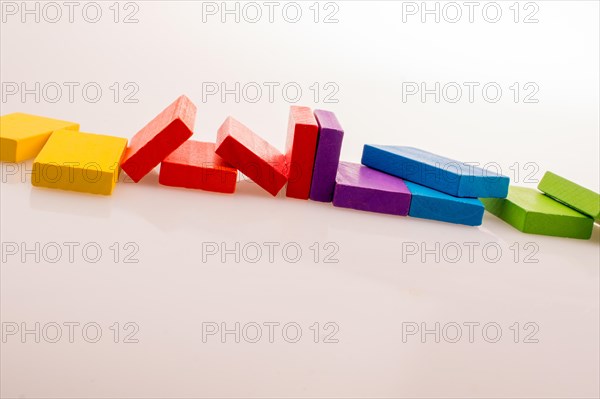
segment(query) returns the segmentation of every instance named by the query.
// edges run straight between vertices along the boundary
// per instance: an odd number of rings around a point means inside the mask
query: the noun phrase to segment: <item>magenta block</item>
[[[410,210],[411,193],[402,179],[386,174],[359,164],[344,162],[340,162],[337,171],[336,183],[333,200],[334,206],[381,213],[406,216]]]
[[[319,126],[319,133],[310,192],[310,199],[315,201],[326,202],[332,202],[336,176],[341,150],[344,132],[334,113],[322,110],[315,110],[314,113]]]

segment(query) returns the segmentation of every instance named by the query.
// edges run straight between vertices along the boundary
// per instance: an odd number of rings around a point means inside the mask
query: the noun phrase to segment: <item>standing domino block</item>
[[[286,150],[286,162],[288,170],[288,183],[285,196],[289,197],[307,200],[309,198],[319,129],[317,122],[310,108],[304,107],[292,106],[290,110],[288,126]]]
[[[196,106],[185,96],[181,96],[170,105],[138,132],[133,137],[129,146],[126,151],[121,167],[134,182],[138,182],[172,152],[193,135],[193,129],[196,113]]]
[[[365,145],[363,150],[362,163],[365,165],[436,190],[458,197],[494,197],[505,198],[508,192],[509,178],[480,168],[411,147],[374,145]]]
[[[488,211],[519,230],[526,233],[585,239],[589,239],[592,233],[593,225],[593,219],[586,216],[558,202],[534,189],[522,187],[511,186],[506,199],[486,198],[481,199]]]
[[[344,132],[334,113],[322,110],[315,110],[314,114],[319,126],[319,133],[310,193],[310,199],[315,201],[328,202],[332,201],[334,192],[336,175],[340,156]]]
[[[484,207],[481,201],[475,198],[467,198],[455,197],[412,182],[405,181],[407,187],[412,195],[409,216],[414,217],[472,226],[479,226],[482,222],[484,211]]]
[[[0,161],[5,162],[19,162],[36,157],[50,136],[54,131],[66,129],[75,131],[79,131],[79,124],[55,119],[21,113],[12,113],[0,117]]]
[[[538,189],[554,199],[561,202],[578,211],[593,218],[597,221],[600,221],[600,194],[594,192],[573,182],[551,172],[546,172],[539,184]]]
[[[159,183],[168,186],[180,187],[224,193],[231,193],[235,192],[237,177],[237,170],[228,165],[224,160],[215,153],[215,144],[190,140],[188,140],[172,153],[161,163],[159,179]]]
[[[217,136],[216,153],[228,163],[250,178],[261,187],[275,197],[287,181],[287,174],[285,160],[285,156],[267,142],[244,125],[232,117],[228,117],[218,130]]]
[[[34,161],[32,177],[33,186],[55,188],[97,194],[111,195],[119,175],[119,163],[127,145],[127,139],[117,137],[64,130],[60,130],[53,133]]]
[[[411,199],[411,195],[404,181],[400,179],[355,163],[340,162],[337,171],[336,183],[333,200],[334,206],[381,213],[406,216],[409,210]]]

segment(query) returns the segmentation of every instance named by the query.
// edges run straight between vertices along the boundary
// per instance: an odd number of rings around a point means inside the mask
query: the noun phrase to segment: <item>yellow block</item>
[[[75,131],[79,131],[79,124],[55,119],[21,113],[13,113],[0,117],[0,161],[7,162],[20,162],[35,157],[40,151],[52,133],[57,130],[67,129]]]
[[[32,184],[35,186],[57,188],[74,191],[111,195],[118,178],[120,161],[127,144],[127,139],[118,137],[71,131],[67,130],[58,130],[53,133],[33,163]]]

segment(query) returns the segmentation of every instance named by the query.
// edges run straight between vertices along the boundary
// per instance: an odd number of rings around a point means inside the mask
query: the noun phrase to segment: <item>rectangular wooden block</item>
[[[318,136],[319,127],[311,109],[307,107],[292,106],[290,110],[287,135],[286,154],[286,161],[288,172],[288,182],[285,196],[289,197],[307,200],[309,198]]]
[[[336,185],[334,191],[333,204],[334,206],[381,213],[404,216],[408,214],[411,200],[411,195],[403,180],[366,167],[362,165],[348,162],[340,162],[337,170]]]
[[[20,162],[36,157],[50,136],[54,131],[66,129],[67,130],[79,131],[79,124],[72,122],[65,121],[39,116],[22,113],[12,113],[0,117],[0,161],[5,162]]]
[[[284,155],[271,145],[244,125],[232,117],[228,117],[219,129],[217,134],[216,153],[228,163],[250,178],[261,187],[275,197],[287,181],[287,169]]]
[[[479,226],[482,222],[484,211],[484,206],[478,199],[461,197],[455,197],[409,181],[404,181],[411,194],[411,203],[409,212],[409,216],[458,224],[473,226]]]
[[[597,221],[600,221],[600,195],[567,179],[547,171],[538,185],[538,189],[554,199],[561,202],[570,207],[580,212],[593,218]]]
[[[229,165],[219,156],[215,153],[216,145],[211,143],[188,140],[161,162],[159,179],[159,183],[164,185],[224,193],[235,193],[237,178],[237,170]]]
[[[363,150],[362,163],[365,165],[430,188],[457,197],[495,197],[504,198],[508,194],[509,178],[490,171],[411,147],[376,145],[365,145]]]
[[[60,130],[53,133],[34,161],[32,176],[32,182],[34,186],[54,188],[98,194],[111,195],[118,178],[120,161],[127,145],[127,139],[124,138],[65,130]]]
[[[511,186],[507,198],[503,199],[491,198],[482,198],[485,209],[519,230],[526,233],[584,239],[589,239],[592,233],[593,225],[593,219],[574,210],[558,202],[534,189],[522,187]]]
[[[122,161],[121,167],[134,182],[138,182],[171,153],[193,135],[193,130],[196,114],[196,107],[187,96],[181,96],[138,132],[133,137]]]
[[[334,192],[336,175],[340,157],[344,132],[334,113],[323,110],[315,110],[314,114],[319,126],[319,132],[316,152],[313,173],[310,192],[310,199],[315,201],[328,202],[332,201]]]

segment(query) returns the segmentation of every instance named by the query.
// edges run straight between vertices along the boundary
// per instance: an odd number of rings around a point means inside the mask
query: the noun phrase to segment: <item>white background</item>
[[[236,194],[229,196],[159,186],[155,172],[136,185],[123,176],[111,198],[30,187],[30,163],[2,164],[1,229],[3,249],[11,243],[39,249],[40,257],[2,254],[0,309],[3,328],[80,322],[71,344],[65,326],[58,344],[32,334],[6,336],[1,345],[1,397],[599,397],[599,234],[596,224],[591,241],[524,235],[487,213],[479,228],[338,209],[326,204],[270,196],[253,183],[241,180]],[[336,24],[321,21],[336,8],[321,3],[318,24],[310,2],[301,2],[302,16],[297,24],[285,21],[280,2],[271,24],[262,1],[262,19],[256,23],[228,16],[203,14],[203,3],[151,1],[119,4],[119,23],[115,23],[114,2],[98,2],[103,16],[94,24],[94,10],[79,3],[69,23],[68,8],[59,2],[62,18],[51,24],[56,12],[39,3],[40,22],[32,15],[11,14],[2,1],[1,50],[2,114],[19,111],[80,122],[82,131],[129,137],[184,92],[199,106],[194,138],[210,142],[227,115],[233,115],[282,150],[290,101],[280,89],[290,81],[303,89],[298,104],[335,111],[345,130],[342,159],[359,162],[363,143],[411,145],[468,162],[496,165],[517,184],[534,187],[547,169],[599,191],[599,5],[594,1],[520,3],[517,24],[512,1],[497,3],[503,14],[497,24],[485,20],[480,2],[470,23],[467,8],[461,1],[462,20],[450,24],[454,12],[446,6],[446,19],[402,13],[412,5],[400,2],[337,2]],[[403,102],[403,81],[421,84],[477,82],[472,103],[466,88],[458,102],[411,96]],[[212,322],[233,327],[277,321],[273,343],[269,342],[266,326],[258,343],[250,343],[254,329],[236,343],[234,335],[202,337],[202,327]],[[236,82],[263,85],[262,99],[209,96],[204,89],[213,83],[233,89]],[[212,242],[249,249],[238,259],[205,254]],[[85,323],[99,323],[103,334],[98,343],[87,343],[80,330]],[[436,344],[434,334],[402,336],[410,323],[445,332]],[[287,342],[281,330],[285,323],[299,323],[303,335],[297,343]],[[481,87],[492,81],[502,88],[502,96],[495,104],[482,97]],[[96,264],[83,258],[82,247],[90,242],[103,250]],[[286,261],[281,247],[290,243],[303,250],[298,262]],[[89,82],[102,88],[102,94],[94,104],[80,90]],[[125,322],[136,323],[138,343],[123,343]],[[16,85],[33,89],[40,82],[39,98],[7,92]],[[336,323],[338,343],[324,343],[326,322]],[[537,86],[536,103],[525,103],[523,85],[530,82]],[[503,335],[493,344],[494,329],[482,334],[485,323],[497,323]],[[333,104],[324,101],[326,82],[338,88]],[[133,96],[137,103],[124,103],[127,82],[139,89]],[[53,242],[63,248],[62,258],[51,264]],[[259,261],[252,264],[252,242],[264,249]],[[451,322],[463,327],[459,342],[451,343],[454,333]],[[264,82],[279,83],[271,102]],[[65,242],[79,243],[71,263]],[[467,322],[480,323],[469,343]],[[271,263],[265,242],[278,243]],[[65,81],[78,83],[71,102]],[[133,264],[124,261],[131,248],[138,248]],[[109,326],[120,322],[119,344]],[[137,23],[123,23],[123,18],[134,10]],[[521,97],[515,103],[513,83],[521,84]],[[310,325],[321,323],[317,344]],[[535,11],[536,23],[524,23],[524,18]],[[535,326],[535,343],[524,343]],[[324,257],[337,247],[332,264]],[[114,99],[114,82],[119,82],[119,99]],[[320,87],[320,99],[309,87]],[[63,86],[61,97],[51,88]],[[476,246],[470,259],[468,245]],[[316,260],[313,243],[320,248]]]

